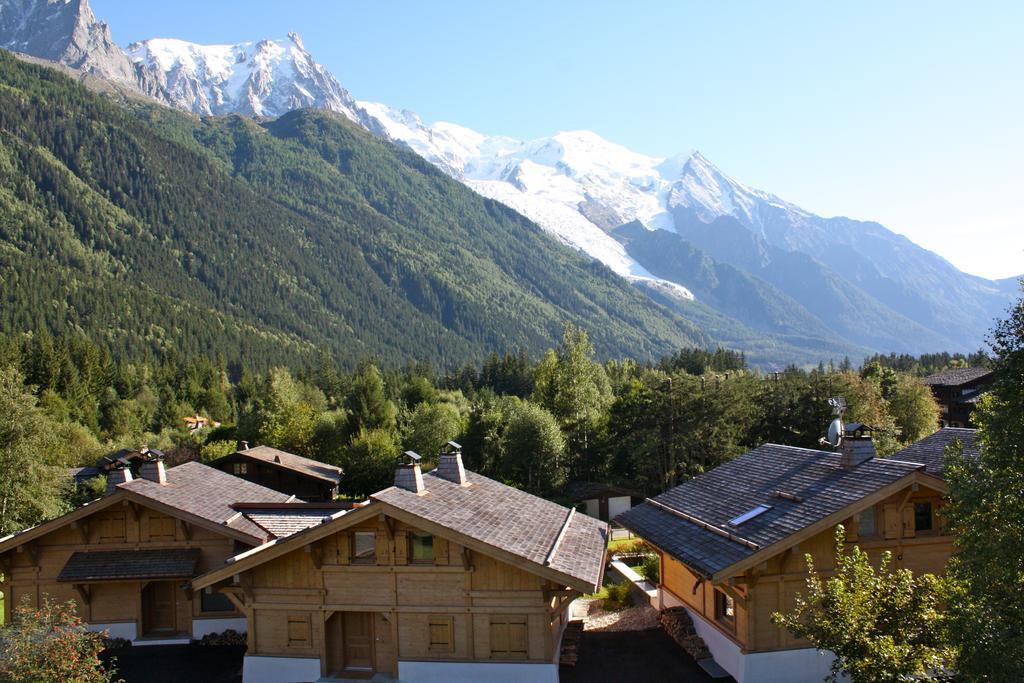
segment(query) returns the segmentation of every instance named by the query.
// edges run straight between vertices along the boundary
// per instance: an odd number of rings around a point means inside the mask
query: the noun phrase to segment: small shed
[[[638,491],[602,482],[572,482],[566,488],[566,495],[573,506],[589,516],[605,521],[610,521],[620,514],[630,509],[644,500],[644,496]]]

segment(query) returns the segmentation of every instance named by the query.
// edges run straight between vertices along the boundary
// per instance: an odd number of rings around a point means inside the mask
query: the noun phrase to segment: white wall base
[[[244,659],[243,672],[243,683],[299,683],[320,680],[320,660],[316,658],[253,656],[246,655]]]
[[[211,633],[220,633],[226,630],[230,629],[240,633],[247,633],[247,620],[243,617],[233,618],[202,619],[194,618],[192,621],[192,638],[198,640]]]
[[[189,645],[192,640],[188,637],[173,637],[169,638],[149,638],[137,639],[132,642],[133,647],[161,646],[164,645]]]
[[[819,683],[829,675],[834,657],[831,653],[821,653],[813,648],[808,648],[744,654],[738,645],[728,638],[670,591],[661,587],[657,601],[652,598],[652,605],[659,609],[680,606],[685,607],[693,622],[697,634],[704,640],[716,663],[736,679],[737,683]]]
[[[403,683],[478,683],[483,680],[489,683],[558,683],[558,666],[552,663],[486,662],[457,662],[403,661],[399,660],[398,664],[399,678]],[[250,683],[248,678],[244,683]]]
[[[116,623],[85,623],[87,630],[94,632],[108,631],[109,638],[122,638],[127,640],[134,641],[137,637],[137,626],[135,622],[118,622]]]

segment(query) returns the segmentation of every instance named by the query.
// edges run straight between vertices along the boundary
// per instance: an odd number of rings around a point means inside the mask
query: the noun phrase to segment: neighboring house
[[[205,416],[196,413],[193,415],[182,418],[191,434],[195,434],[201,430],[208,427],[213,428],[221,427],[221,423]]]
[[[971,417],[975,406],[981,395],[994,379],[994,373],[986,368],[954,368],[922,379],[925,384],[929,385],[940,407],[940,427],[972,427]]]
[[[245,631],[245,617],[221,594],[193,594],[185,588],[189,579],[224,564],[226,558],[277,537],[270,521],[258,516],[248,517],[232,506],[237,503],[258,503],[278,508],[291,497],[194,462],[166,470],[161,460],[143,462],[137,479],[124,467],[109,470],[107,495],[58,518],[0,540],[0,588],[7,599],[3,602],[4,623],[10,623],[12,610],[25,597],[35,606],[45,594],[58,601],[75,600],[79,615],[95,630],[108,629],[111,635],[144,644],[185,641],[228,628]],[[315,524],[338,509],[311,509],[306,505],[302,511],[279,511],[295,515],[305,513],[305,524]]]
[[[210,465],[222,471],[289,495],[293,495],[305,501],[313,502],[333,500],[337,495],[342,472],[341,468],[266,446],[258,446],[251,448],[246,448],[213,461]]]
[[[590,516],[605,521],[610,521],[623,512],[627,511],[634,505],[643,501],[643,496],[638,492],[609,484],[597,482],[572,482],[566,488],[566,495],[571,503],[578,507],[582,506],[581,510]]]
[[[845,525],[848,543],[857,543],[876,563],[884,549],[892,551],[895,564],[919,572],[942,572],[952,549],[942,513],[947,487],[941,476],[944,447],[959,438],[968,454],[977,454],[973,429],[944,429],[888,459],[873,457],[868,437],[846,437],[841,453],[766,444],[621,514],[616,520],[648,541],[661,557],[661,580],[657,607],[685,606],[716,662],[740,683],[819,683],[828,672],[831,660],[770,622],[771,613],[792,610],[796,593],[806,592],[806,554],[812,554],[817,569],[827,573],[834,564],[834,530],[837,524]]]
[[[192,582],[194,591],[222,591],[245,613],[248,621],[248,644],[243,677],[244,683],[306,681],[338,676],[379,680],[524,682],[557,683],[559,644],[572,597],[593,592],[601,585],[607,545],[607,524],[463,469],[459,451],[440,454],[438,469],[423,475],[417,462],[398,467],[395,485],[373,495],[364,503],[326,518],[323,523],[240,555]]]

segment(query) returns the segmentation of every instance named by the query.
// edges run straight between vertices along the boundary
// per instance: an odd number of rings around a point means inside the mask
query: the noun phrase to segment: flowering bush
[[[12,623],[0,631],[0,683],[111,683],[115,682],[115,670],[106,671],[98,655],[104,648],[104,635],[89,632],[77,614],[74,601],[61,604],[44,597],[43,605],[33,609],[26,600],[14,610]]]

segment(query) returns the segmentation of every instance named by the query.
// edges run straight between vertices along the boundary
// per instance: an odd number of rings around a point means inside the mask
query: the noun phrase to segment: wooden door
[[[349,670],[369,671],[373,669],[373,638],[372,613],[360,612],[343,612],[343,644],[345,668]]]
[[[343,631],[344,612],[336,612],[325,622],[325,659],[326,663],[325,672],[329,677],[340,677],[344,670],[345,666]]]
[[[144,589],[142,593],[143,623],[143,634],[175,632],[176,628],[175,612],[176,608],[176,587],[174,582],[150,582]]]

